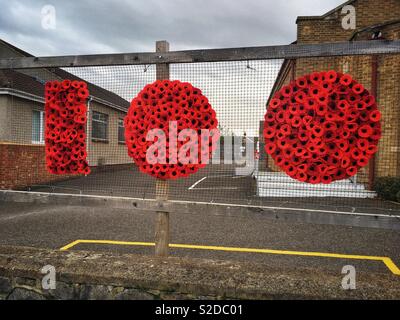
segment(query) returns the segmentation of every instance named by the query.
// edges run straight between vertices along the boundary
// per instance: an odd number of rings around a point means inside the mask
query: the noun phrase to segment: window
[[[33,109],[32,118],[32,143],[35,144],[44,144],[44,111],[34,110]]]
[[[118,119],[118,142],[121,143],[125,143],[124,125],[124,120],[122,119]]]
[[[108,139],[108,115],[99,112],[93,111],[92,122],[92,139],[96,140],[100,140],[107,141]]]

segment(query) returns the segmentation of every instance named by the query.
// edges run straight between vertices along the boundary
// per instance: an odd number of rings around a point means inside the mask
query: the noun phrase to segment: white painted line
[[[228,177],[232,178],[236,176],[233,175],[211,175],[206,177],[211,178],[215,178],[226,177],[230,178]]]
[[[203,181],[207,178],[207,177],[208,176],[204,177],[196,182],[191,186],[187,189],[190,190],[194,189],[196,185],[197,185]]]
[[[236,187],[212,187],[206,188],[208,187],[203,188],[199,187],[201,188],[197,188],[194,190],[237,190],[240,188]]]
[[[0,221],[6,221],[19,218],[24,218],[33,215],[40,214],[44,213],[51,212],[51,210],[47,210],[46,209],[39,211],[35,211],[23,213],[17,214],[8,215],[4,217],[0,216]]]

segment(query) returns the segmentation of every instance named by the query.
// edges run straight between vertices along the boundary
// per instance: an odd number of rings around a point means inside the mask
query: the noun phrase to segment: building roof
[[[376,31],[381,29],[384,28],[397,25],[400,25],[400,19],[396,19],[396,20],[389,21],[374,25],[368,26],[362,29],[358,30],[356,30],[353,34],[350,39],[350,41],[356,40],[359,35],[363,34],[363,33]]]
[[[350,5],[356,1],[358,0],[350,0],[343,3],[341,4],[335,8],[324,14],[320,16],[298,16],[296,22],[296,23],[300,20],[318,20],[326,18],[342,9],[344,6],[349,5]]]
[[[23,56],[28,57],[33,57],[33,55],[7,42],[2,39],[0,39],[0,43],[2,43],[4,44],[18,53]]]
[[[40,97],[44,97],[44,83],[33,77],[17,71],[8,69],[0,70],[0,88],[8,88],[20,91]],[[128,101],[124,99],[120,96],[114,93],[96,85],[86,81],[60,68],[45,68],[59,79],[64,79],[84,81],[87,83],[91,98],[99,100],[112,107],[114,106],[122,110],[127,111],[130,105]],[[0,39],[0,42],[11,48],[19,54],[26,57],[32,57],[32,55]]]
[[[131,104],[127,100],[116,94],[103,88],[93,84],[86,81],[90,94],[90,95],[94,97],[118,106],[123,108],[127,110]],[[80,78],[64,70],[57,68],[51,70],[59,77],[63,79],[85,81]]]
[[[44,85],[32,77],[22,73],[9,69],[0,70],[0,88],[4,88],[16,90],[30,94],[39,97],[44,97]]]

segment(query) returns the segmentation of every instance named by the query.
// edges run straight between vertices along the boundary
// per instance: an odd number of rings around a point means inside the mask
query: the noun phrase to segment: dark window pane
[[[108,138],[108,115],[97,112],[93,112],[92,127],[92,138],[99,139],[107,140]]]
[[[44,143],[44,112],[35,110],[33,110],[32,117],[32,143]]]
[[[123,121],[124,120],[120,119],[118,121],[118,141],[121,142],[125,142],[124,128]]]

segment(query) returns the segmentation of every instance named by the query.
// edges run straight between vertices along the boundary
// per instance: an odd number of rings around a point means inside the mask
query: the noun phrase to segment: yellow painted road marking
[[[94,244],[102,244],[121,245],[142,246],[155,246],[155,243],[143,242],[133,242],[121,241],[101,240],[77,240],[73,242],[72,242],[61,248],[60,249],[61,251],[65,251],[81,243]]]
[[[255,253],[273,254],[282,255],[308,256],[311,257],[320,257],[344,259],[379,261],[384,263],[391,272],[396,275],[400,275],[400,270],[390,257],[376,256],[356,255],[332,253],[312,252],[277,250],[269,249],[247,248],[233,247],[215,246],[180,244],[170,244],[169,248],[195,249],[200,250],[223,251],[232,252]],[[149,242],[135,242],[123,241],[101,240],[76,240],[59,249],[65,251],[79,244],[100,244],[119,245],[142,246],[155,246],[155,243]]]
[[[69,249],[73,247],[81,242],[81,240],[77,240],[75,241],[70,243],[66,245],[59,249],[62,251],[68,250]]]

